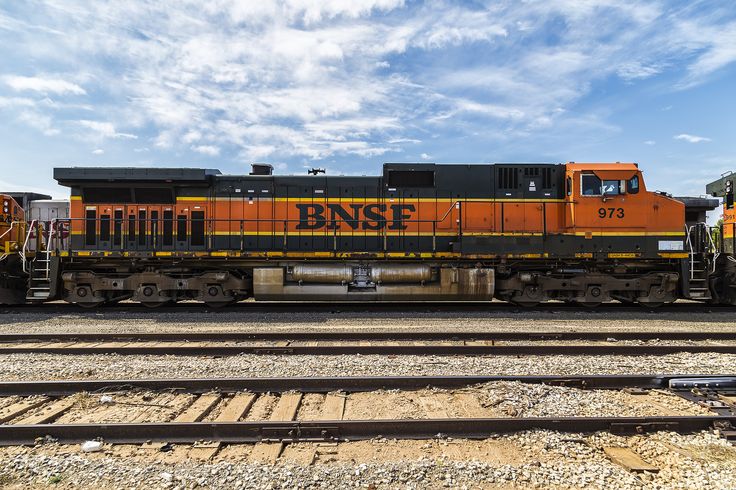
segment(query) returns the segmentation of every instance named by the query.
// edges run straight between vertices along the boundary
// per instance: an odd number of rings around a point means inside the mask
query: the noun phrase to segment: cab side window
[[[585,196],[600,196],[602,188],[602,183],[600,178],[593,174],[581,174],[581,194]]]
[[[604,180],[602,186],[602,194],[607,195],[618,195],[622,193],[620,186],[622,181],[616,180]]]
[[[631,194],[635,194],[639,192],[639,179],[638,175],[633,177],[627,181],[627,193]]]

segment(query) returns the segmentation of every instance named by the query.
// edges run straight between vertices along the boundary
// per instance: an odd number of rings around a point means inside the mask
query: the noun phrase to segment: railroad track
[[[610,331],[578,332],[376,332],[317,332],[156,333],[124,334],[119,333],[21,334],[0,334],[0,354],[24,353],[78,354],[194,355],[223,356],[243,354],[282,355],[478,355],[488,356],[521,355],[663,355],[681,352],[696,353],[700,352],[736,354],[736,332],[614,332]]]
[[[38,443],[39,438],[70,444],[100,438],[108,443],[142,444],[149,448],[162,449],[168,444],[194,444],[193,448],[211,456],[225,443],[260,443],[255,449],[278,457],[284,443],[309,441],[327,443],[378,438],[416,439],[455,438],[484,439],[493,434],[540,429],[579,433],[606,431],[623,435],[667,430],[685,433],[716,429],[725,439],[736,440],[736,376],[675,376],[619,375],[611,376],[532,376],[273,378],[184,379],[0,382],[0,445],[25,445]],[[482,396],[515,382],[517,387],[542,384],[578,394],[602,389],[611,394],[623,389],[630,399],[642,398],[656,410],[664,410],[669,415],[621,416],[606,414],[599,416],[493,416],[494,404],[481,404]],[[400,397],[420,410],[414,417],[395,418],[396,404],[386,403],[387,411],[382,413],[376,397]],[[671,407],[645,400],[647,396],[669,396]],[[678,409],[673,399],[688,407]]]
[[[607,303],[591,308],[572,303],[552,302],[531,307],[523,307],[503,302],[400,302],[378,303],[354,302],[265,302],[243,301],[226,307],[214,308],[195,302],[180,302],[173,305],[163,305],[156,308],[150,308],[138,303],[122,303],[101,306],[92,310],[86,310],[75,305],[59,302],[5,306],[0,307],[0,312],[48,313],[61,314],[74,313],[83,314],[93,314],[143,312],[147,315],[166,314],[174,312],[185,312],[209,314],[218,313],[250,312],[259,313],[282,312],[389,312],[412,313],[441,312],[555,312],[563,311],[594,316],[616,313],[631,312],[645,315],[663,313],[689,313],[736,312],[736,307],[725,305],[715,305],[685,301],[681,301],[651,309],[642,306],[617,303]]]

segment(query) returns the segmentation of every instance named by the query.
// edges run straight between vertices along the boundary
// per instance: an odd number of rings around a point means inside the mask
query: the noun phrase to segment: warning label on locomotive
[[[684,242],[677,240],[660,240],[658,245],[659,250],[668,251],[684,251]]]

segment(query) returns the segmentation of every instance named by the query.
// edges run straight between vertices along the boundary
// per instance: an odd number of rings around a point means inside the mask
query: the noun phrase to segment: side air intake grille
[[[517,169],[505,167],[498,168],[498,187],[501,189],[516,189],[518,186],[518,174]]]

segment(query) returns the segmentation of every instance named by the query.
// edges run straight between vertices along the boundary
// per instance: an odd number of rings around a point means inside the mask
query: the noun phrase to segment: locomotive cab
[[[665,195],[647,191],[642,173],[636,164],[582,164],[572,163],[567,165],[566,176],[566,227],[576,234],[580,234],[589,239],[605,236],[610,238],[608,248],[617,248],[622,257],[658,256],[665,258],[682,258],[685,251],[684,223],[685,205]],[[650,236],[658,236],[657,240],[649,240]],[[618,246],[610,241],[619,241]]]

